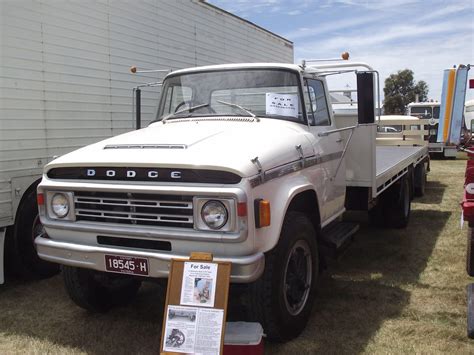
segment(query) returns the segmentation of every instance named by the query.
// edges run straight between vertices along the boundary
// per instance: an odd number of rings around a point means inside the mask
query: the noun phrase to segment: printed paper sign
[[[206,307],[214,307],[214,302],[216,287],[217,270],[218,265],[213,263],[193,262],[185,262],[184,265],[180,304],[185,305],[192,305]]]
[[[266,114],[271,115],[276,115],[293,117],[297,118],[299,110],[298,99],[298,95],[294,94],[286,94],[270,93],[266,93]]]
[[[167,307],[164,345],[163,350],[173,352],[181,353],[204,354],[219,354],[222,334],[223,316],[224,313],[222,309],[205,309],[194,307],[177,306],[171,305]]]

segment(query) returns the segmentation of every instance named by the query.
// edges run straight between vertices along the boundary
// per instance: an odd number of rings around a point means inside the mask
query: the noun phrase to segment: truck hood
[[[314,154],[307,128],[299,124],[286,121],[262,118],[259,122],[250,118],[229,118],[200,118],[171,120],[164,123],[160,122],[154,123],[146,128],[124,134],[84,147],[57,159],[47,165],[46,170],[58,167],[97,167],[104,166],[127,167],[160,167],[219,170],[232,172],[244,177],[255,175],[259,169],[250,161],[257,157],[264,171],[265,170],[299,159],[301,155],[295,147],[300,145],[306,157]]]

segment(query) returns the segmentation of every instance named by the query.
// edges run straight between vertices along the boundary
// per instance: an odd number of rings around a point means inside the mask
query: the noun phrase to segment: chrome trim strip
[[[320,156],[312,156],[288,163],[281,166],[270,169],[266,171],[262,174],[249,178],[250,186],[255,187],[274,179],[299,171],[316,165],[325,163],[334,160],[339,159],[343,156],[343,151],[333,153]]]
[[[183,144],[117,144],[113,145],[107,145],[102,149],[187,149],[187,145]]]

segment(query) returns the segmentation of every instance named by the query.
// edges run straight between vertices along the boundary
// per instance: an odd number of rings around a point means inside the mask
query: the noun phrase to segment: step
[[[358,223],[346,222],[334,222],[329,225],[322,230],[321,243],[323,248],[332,256],[336,256],[340,254],[344,250],[345,250],[353,239],[354,234],[358,231],[359,227]]]

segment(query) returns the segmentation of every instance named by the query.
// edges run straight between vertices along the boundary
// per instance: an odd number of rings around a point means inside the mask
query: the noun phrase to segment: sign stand
[[[189,260],[181,259],[172,259],[170,268],[163,321],[160,349],[160,354],[177,354],[199,352],[222,354],[225,329],[231,266],[230,262],[213,262],[212,254],[206,253],[191,253]]]

